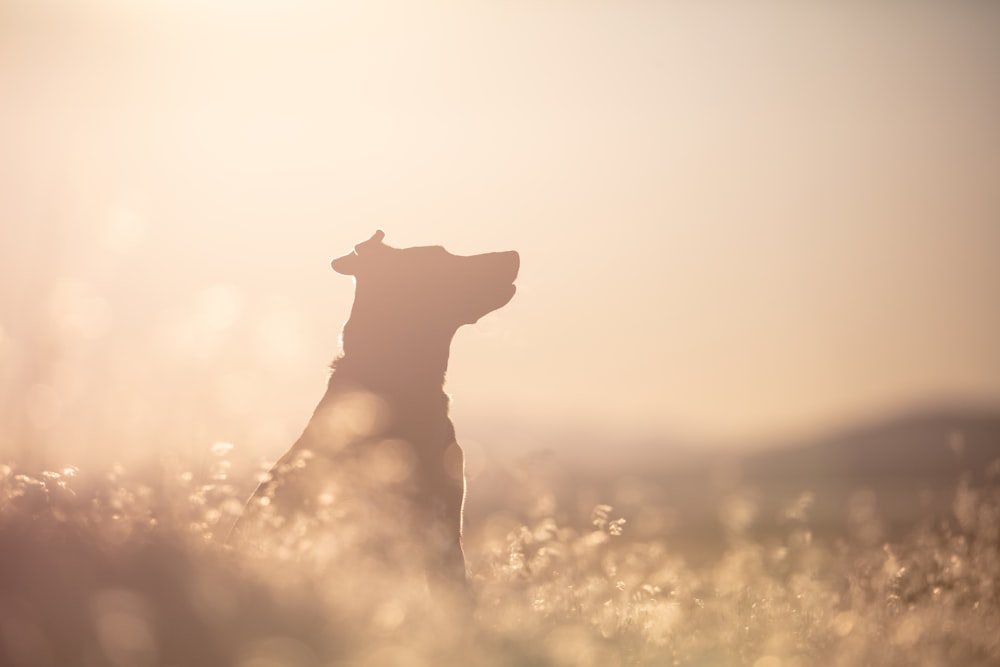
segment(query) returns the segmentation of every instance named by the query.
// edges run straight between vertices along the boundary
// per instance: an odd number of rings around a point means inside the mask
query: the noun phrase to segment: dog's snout
[[[511,277],[512,282],[517,277],[520,265],[520,259],[519,254],[515,251],[507,251],[509,252],[503,253],[508,259],[510,265]]]
[[[516,279],[519,271],[520,263],[519,253],[515,251],[503,251],[471,256],[466,258],[468,268],[490,282],[513,283]]]
[[[494,255],[497,265],[497,270],[505,281],[513,283],[517,277],[519,271],[520,259],[518,252],[514,251],[497,252]]]

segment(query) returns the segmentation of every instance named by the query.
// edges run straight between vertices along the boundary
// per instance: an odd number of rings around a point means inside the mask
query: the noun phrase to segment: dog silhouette
[[[355,278],[355,299],[341,338],[342,353],[333,363],[327,389],[301,436],[272,469],[253,494],[232,532],[234,544],[256,543],[260,548],[360,561],[399,571],[418,570],[437,580],[464,583],[466,575],[462,538],[465,492],[464,461],[449,414],[449,399],[443,389],[452,339],[458,329],[507,304],[514,295],[520,257],[514,250],[459,257],[438,246],[397,249],[384,244],[384,233],[380,231],[331,264],[335,272]]]

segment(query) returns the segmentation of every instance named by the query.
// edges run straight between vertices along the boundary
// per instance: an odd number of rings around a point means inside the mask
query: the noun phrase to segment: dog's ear
[[[379,246],[384,245],[383,242],[385,235],[382,230],[376,230],[376,232],[366,241],[355,246],[355,250],[360,254],[376,248]]]
[[[361,267],[386,247],[382,241],[385,235],[382,230],[377,230],[370,239],[355,246],[354,251],[342,257],[332,260],[331,265],[334,270],[343,275],[356,276]]]

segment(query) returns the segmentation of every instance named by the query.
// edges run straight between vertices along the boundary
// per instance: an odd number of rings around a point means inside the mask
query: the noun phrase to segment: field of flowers
[[[344,665],[564,665],[569,666],[664,665],[778,667],[881,665],[1000,665],[1000,464],[980,482],[959,484],[950,516],[927,521],[903,540],[891,544],[863,539],[822,539],[812,534],[807,511],[791,507],[782,540],[766,543],[733,526],[721,557],[697,561],[683,556],[667,539],[630,539],[628,522],[607,505],[596,505],[589,521],[567,526],[555,512],[489,522],[466,544],[473,600],[447,599],[429,592],[422,582],[302,559],[303,553],[239,553],[225,544],[227,530],[241,510],[246,489],[230,483],[231,453],[222,447],[198,473],[160,464],[139,469],[81,470],[73,467],[28,476],[11,464],[0,466],[0,663],[11,667],[47,665],[305,667]]]

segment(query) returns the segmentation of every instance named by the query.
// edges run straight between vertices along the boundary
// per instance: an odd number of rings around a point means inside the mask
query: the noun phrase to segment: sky
[[[352,281],[330,271],[329,261],[382,228],[391,246],[442,245],[460,255],[515,248],[522,256],[517,295],[509,305],[456,336],[448,379],[457,428],[486,434],[485,424],[520,424],[525,439],[547,431],[636,435],[672,434],[715,442],[754,443],[930,405],[1000,406],[1000,21],[1000,4],[982,2],[704,2],[582,1],[484,2],[128,1],[0,0],[0,418],[0,451],[18,451],[35,442],[80,453],[124,442],[139,450],[205,446],[219,439],[273,456],[294,439],[320,396],[352,298]]]

